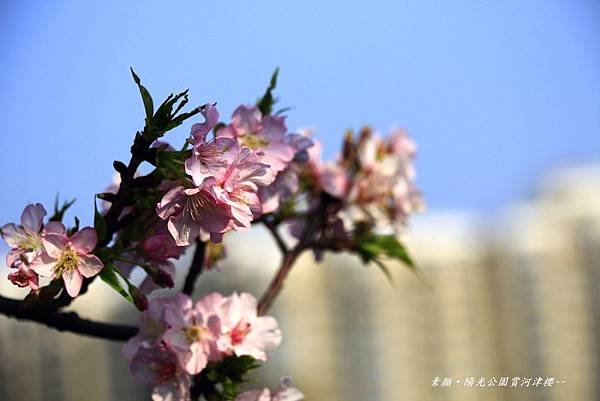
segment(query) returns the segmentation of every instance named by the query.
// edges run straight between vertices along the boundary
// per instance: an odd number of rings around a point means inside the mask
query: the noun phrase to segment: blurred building
[[[261,371],[265,383],[274,385],[281,374],[291,376],[310,401],[419,400],[600,401],[600,212],[600,167],[557,171],[542,181],[534,197],[509,208],[493,221],[461,212],[431,213],[415,220],[408,243],[423,272],[421,278],[398,265],[391,284],[375,266],[364,267],[353,257],[342,255],[328,256],[323,264],[315,265],[310,254],[300,260],[272,312],[280,321],[284,331],[284,342]],[[0,318],[0,400],[147,400],[147,389],[132,383],[119,352],[119,345],[57,332],[32,324]],[[263,231],[235,236],[229,243],[231,257],[228,267],[204,275],[198,295],[209,290],[262,292],[276,266],[279,258]],[[74,304],[81,313],[98,319],[127,321],[135,318],[132,310],[100,284],[93,287],[94,296],[83,297]],[[491,379],[552,377],[561,382],[549,387],[466,387],[464,381],[470,377]],[[435,378],[453,378],[451,386],[431,386]],[[9,285],[1,281],[0,291],[6,295]]]

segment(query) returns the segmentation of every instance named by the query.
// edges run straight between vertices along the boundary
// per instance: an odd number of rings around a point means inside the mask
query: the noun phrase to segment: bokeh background
[[[429,211],[413,221],[408,243],[425,274],[427,285],[398,265],[392,286],[376,268],[364,268],[353,258],[333,255],[317,266],[309,256],[301,260],[273,312],[282,323],[286,339],[263,370],[261,383],[275,384],[280,375],[291,375],[311,400],[600,400],[600,147],[600,3],[596,1],[351,1],[158,2],[5,1],[0,1],[0,168],[4,190],[0,196],[0,223],[17,221],[25,203],[39,201],[51,207],[56,195],[78,200],[70,215],[91,223],[93,194],[111,184],[113,159],[126,159],[133,135],[143,124],[143,108],[128,69],[132,65],[156,99],[189,87],[194,105],[216,101],[224,118],[240,103],[253,102],[262,92],[274,67],[280,67],[279,105],[292,108],[287,119],[289,128],[314,127],[330,158],[336,155],[343,131],[369,123],[384,133],[394,126],[405,127],[419,144],[418,183],[426,195]],[[118,345],[57,333],[36,325],[0,319],[0,398],[10,400],[144,400],[148,390],[131,382]],[[197,295],[212,289],[262,292],[279,259],[264,231],[258,230],[228,238],[230,259],[222,270],[205,274]],[[135,312],[98,282],[90,294],[76,301],[73,308],[88,316],[106,320],[134,321]],[[464,388],[464,377],[488,377],[553,377],[564,382],[549,388]],[[448,388],[432,388],[434,377],[462,380]],[[174,132],[169,139],[178,144],[188,135],[189,124]],[[6,281],[0,281],[1,294],[23,296]]]

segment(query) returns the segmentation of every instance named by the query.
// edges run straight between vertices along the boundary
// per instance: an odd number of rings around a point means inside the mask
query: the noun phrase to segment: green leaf
[[[107,233],[107,227],[105,219],[103,215],[98,211],[97,206],[95,199],[94,200],[94,226],[99,242],[104,241]]]
[[[138,87],[143,101],[146,115],[146,117],[149,121],[152,119],[154,111],[153,110],[154,106],[153,105],[153,101],[151,96],[147,89],[141,84],[141,80],[131,67],[130,68],[131,72],[134,80]]]
[[[279,70],[277,67],[271,77],[270,83],[266,90],[264,95],[257,101],[257,106],[263,115],[268,115],[272,113],[273,106],[276,102],[276,100],[273,96],[273,91],[276,87]]]
[[[412,271],[417,272],[417,266],[409,254],[405,246],[393,235],[379,235],[371,233],[366,233],[359,238],[356,251],[364,263],[375,262],[381,269],[388,278],[392,278],[386,264],[383,263],[382,258],[386,258],[401,261]]]
[[[99,274],[100,278],[128,301],[135,305],[133,298],[130,295],[125,289],[122,284],[119,278],[122,274],[114,264],[110,263],[105,263],[104,267]]]
[[[209,364],[203,373],[208,381],[214,384],[221,384],[222,391],[220,395],[226,400],[234,400],[239,392],[239,386],[245,382],[245,377],[249,371],[258,367],[255,359],[249,356],[228,356],[217,362],[213,362]]]

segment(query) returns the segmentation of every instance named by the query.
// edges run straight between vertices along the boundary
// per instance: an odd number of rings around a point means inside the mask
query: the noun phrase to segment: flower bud
[[[134,304],[138,310],[143,311],[147,309],[148,307],[148,300],[146,296],[136,287],[132,285],[129,287],[129,291],[134,303]]]

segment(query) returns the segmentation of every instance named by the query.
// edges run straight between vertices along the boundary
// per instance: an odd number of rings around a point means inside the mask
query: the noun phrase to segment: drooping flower
[[[178,259],[181,255],[184,249],[184,248],[178,246],[166,228],[162,228],[154,233],[143,241],[141,245],[147,257],[154,262],[164,262],[171,258]]]
[[[221,325],[221,334],[218,344],[220,351],[229,354],[234,354],[238,356],[247,355],[263,361],[267,359],[267,351],[274,349],[281,343],[282,334],[275,319],[269,316],[257,316],[257,302],[255,297],[248,293],[234,293],[224,301],[220,308],[219,316]]]
[[[181,367],[175,352],[164,344],[159,344],[151,347],[145,346],[140,347],[131,361],[130,368],[131,374],[138,383],[153,385],[152,401],[190,401],[190,392],[191,378]]]
[[[167,308],[182,309],[187,305],[189,298],[183,294],[178,294],[174,296],[157,297],[150,300],[148,307],[139,317],[139,330],[137,334],[126,342],[122,349],[122,353],[127,359],[131,360],[135,355],[140,347],[150,348],[161,339],[163,335],[168,328],[165,318],[165,312]]]
[[[213,176],[205,179],[198,188],[186,189],[182,186],[177,186],[166,193],[157,207],[157,215],[164,220],[168,220],[167,225],[168,229],[178,246],[190,245],[193,240],[199,237],[206,242],[209,238],[214,242],[220,242],[223,233],[230,223],[231,215],[231,208],[221,189]]]
[[[285,169],[294,157],[295,153],[293,147],[288,143],[286,138],[287,128],[285,124],[284,117],[267,115],[263,116],[259,109],[255,106],[241,105],[234,112],[232,116],[232,123],[219,130],[219,136],[225,138],[237,138],[240,142],[242,146],[261,152],[261,162],[269,165],[274,179],[276,174]]]
[[[175,265],[169,261],[161,261],[163,262],[150,261],[147,268],[151,273],[146,276],[139,285],[139,290],[146,295],[160,288],[173,288],[175,281]]]
[[[301,391],[294,387],[291,387],[291,382],[289,378],[281,379],[279,388],[273,393],[267,388],[260,390],[251,390],[243,392],[236,397],[235,401],[300,401],[304,399],[304,395]]]
[[[220,324],[215,309],[223,300],[222,294],[214,293],[202,298],[194,305],[191,299],[181,293],[178,297],[185,297],[184,301],[175,307],[165,307],[165,321],[169,327],[162,337],[163,341],[174,349],[182,365],[189,374],[199,374],[210,360],[219,360],[220,354],[216,342],[220,329]]]
[[[55,278],[62,277],[68,294],[72,297],[76,297],[80,293],[83,277],[89,278],[99,273],[103,266],[102,261],[92,253],[97,243],[97,236],[95,230],[89,226],[75,233],[70,238],[63,232],[49,232],[42,235],[43,252],[32,261],[31,269],[41,276]]]
[[[8,278],[13,284],[23,288],[28,287],[35,290],[39,288],[39,278],[37,274],[23,262],[15,264],[15,266],[11,266],[18,270],[9,274]]]
[[[19,260],[23,260],[28,264],[43,251],[41,237],[40,233],[43,226],[43,218],[47,214],[45,208],[39,203],[27,205],[21,215],[21,224],[19,225],[12,223],[7,224],[2,227],[0,233],[5,242],[12,248],[7,255],[7,265],[11,267]]]

